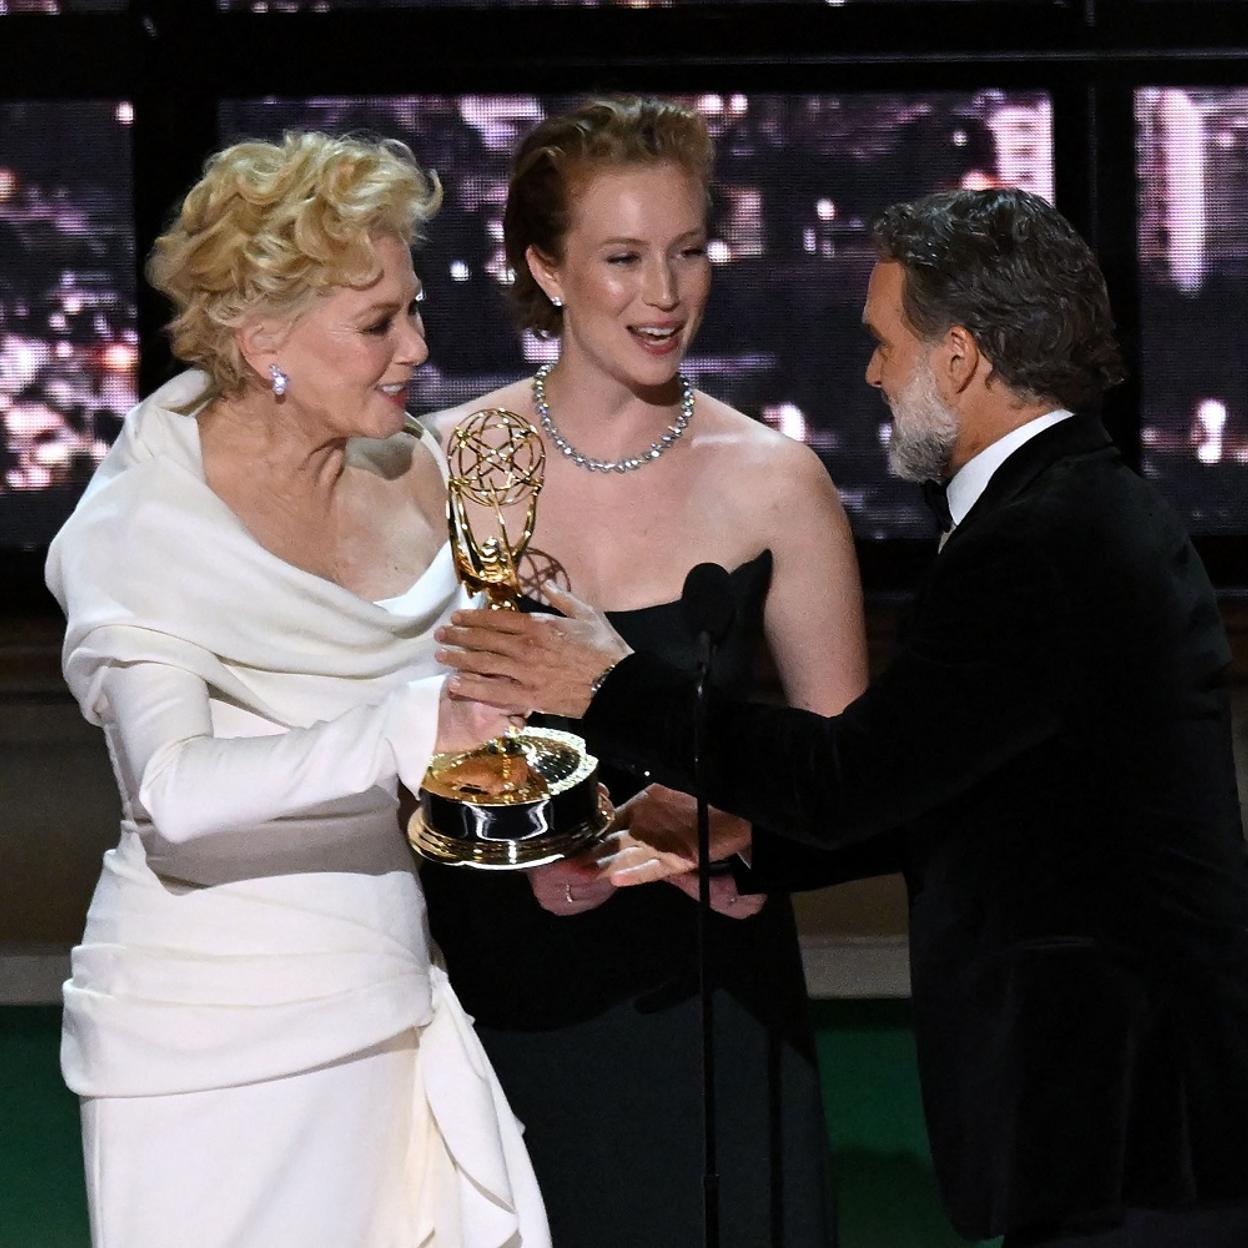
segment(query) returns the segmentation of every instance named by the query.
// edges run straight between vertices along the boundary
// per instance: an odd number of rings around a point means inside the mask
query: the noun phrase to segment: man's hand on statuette
[[[606,672],[632,651],[601,612],[549,584],[543,593],[564,616],[483,609],[457,611],[434,636],[445,648],[437,652],[436,659],[458,671],[449,682],[454,693],[514,713],[542,712],[574,718],[582,717]]]

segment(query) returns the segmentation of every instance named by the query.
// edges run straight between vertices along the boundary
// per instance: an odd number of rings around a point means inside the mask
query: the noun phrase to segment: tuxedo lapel
[[[1008,457],[993,474],[984,490],[969,511],[950,533],[946,545],[982,516],[1004,505],[1024,491],[1040,474],[1060,460],[1104,451],[1113,447],[1112,439],[1098,419],[1076,415],[1050,427],[1029,440]]]
[[[902,625],[903,638],[921,612],[929,589],[940,568],[940,555],[979,519],[1017,497],[1044,471],[1060,460],[1112,450],[1114,443],[1098,418],[1075,415],[1054,425],[1027,441],[1005,460],[994,473],[980,496],[960,522],[945,534],[915,588],[909,611]]]

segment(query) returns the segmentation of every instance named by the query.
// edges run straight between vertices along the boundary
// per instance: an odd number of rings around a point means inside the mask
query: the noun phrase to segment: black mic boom
[[[706,637],[712,647],[721,643],[732,626],[736,610],[730,574],[722,565],[707,562],[694,566],[685,578],[681,598],[681,607],[687,631],[695,638]]]
[[[686,628],[697,644],[697,681],[695,689],[694,766],[697,803],[698,885],[698,954],[702,1044],[704,1163],[703,1186],[704,1248],[719,1248],[719,1182],[717,1152],[713,983],[715,978],[710,933],[710,842],[706,755],[707,727],[707,688],[713,652],[728,634],[736,614],[730,574],[718,563],[702,563],[692,568],[685,579],[681,597],[681,607]]]

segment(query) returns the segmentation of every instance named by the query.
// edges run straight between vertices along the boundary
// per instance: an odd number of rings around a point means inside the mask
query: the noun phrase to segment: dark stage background
[[[861,537],[922,537],[931,527],[916,490],[888,478],[883,454],[890,426],[885,407],[862,379],[867,354],[860,321],[863,294],[872,259],[868,224],[891,199],[939,187],[1009,181],[1052,197],[1050,101],[1043,93],[986,91],[833,95],[719,92],[681,98],[706,116],[718,145],[717,185],[709,251],[716,272],[711,306],[686,370],[702,388],[814,446],[829,464]],[[475,96],[226,101],[221,108],[222,137],[273,136],[290,127],[369,131],[398,136],[440,173],[447,198],[417,262],[425,288],[431,364],[420,371],[413,395],[416,409],[430,411],[465,401],[556,357],[556,343],[516,333],[504,293],[511,280],[502,249],[502,214],[510,157],[521,136],[544,115],[575,104],[575,97]]]
[[[497,230],[509,149],[543,112],[588,93],[630,89],[682,97],[705,112],[720,141],[712,309],[689,366],[703,385],[816,447],[844,492],[860,542],[873,664],[882,664],[933,542],[911,492],[883,474],[883,408],[862,380],[868,347],[858,327],[871,215],[887,202],[941,186],[1014,181],[1052,197],[1095,246],[1107,274],[1131,374],[1102,412],[1127,457],[1158,483],[1187,520],[1220,589],[1236,655],[1240,789],[1248,794],[1248,383],[1243,359],[1248,307],[1248,33],[1243,0],[770,0],[585,3],[364,3],[360,0],[0,0],[0,794],[0,1104],[0,1247],[79,1248],[87,1239],[75,1105],[55,1072],[57,990],[104,852],[115,840],[116,792],[98,733],[83,722],[60,677],[61,618],[42,586],[43,549],[134,400],[171,372],[160,328],[168,312],[137,277],[143,255],[208,154],[227,139],[312,124],[400,135],[446,182],[447,204],[420,256],[433,358],[412,391],[417,409],[428,411],[529,371],[548,347],[512,332]],[[843,1248],[954,1248],[930,1172],[905,1001],[817,1002],[816,1020],[838,1170]],[[800,923],[813,995],[905,996],[905,890],[893,878],[848,885],[802,900]]]
[[[124,4],[120,0],[0,1],[0,557],[17,570],[34,564],[137,395],[171,370],[158,329],[165,311],[135,276],[152,237],[209,150],[223,142],[300,126],[399,135],[443,178],[447,201],[419,257],[433,357],[412,390],[418,412],[465,400],[548,359],[553,345],[515,332],[508,309],[500,221],[510,150],[538,118],[596,90],[635,89],[679,96],[705,114],[719,145],[712,248],[716,279],[710,312],[688,367],[701,385],[817,449],[842,491],[861,545],[869,588],[902,588],[930,530],[913,491],[885,473],[886,412],[861,379],[868,351],[858,325],[872,218],[887,202],[954,185],[1020,184],[1057,202],[1097,245],[1110,278],[1133,378],[1108,400],[1105,416],[1130,458],[1158,482],[1198,536],[1223,589],[1248,586],[1248,387],[1239,347],[1248,294],[1248,79],[1228,0],[1181,8],[1156,0],[1103,7],[1036,0],[851,0],[847,3],[536,4],[364,3],[359,0],[200,0]],[[59,77],[38,56],[59,46]]]

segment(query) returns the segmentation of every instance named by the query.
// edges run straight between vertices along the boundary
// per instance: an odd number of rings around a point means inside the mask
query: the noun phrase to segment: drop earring
[[[271,378],[272,391],[275,397],[280,399],[286,394],[289,383],[289,376],[275,363],[268,365]]]

